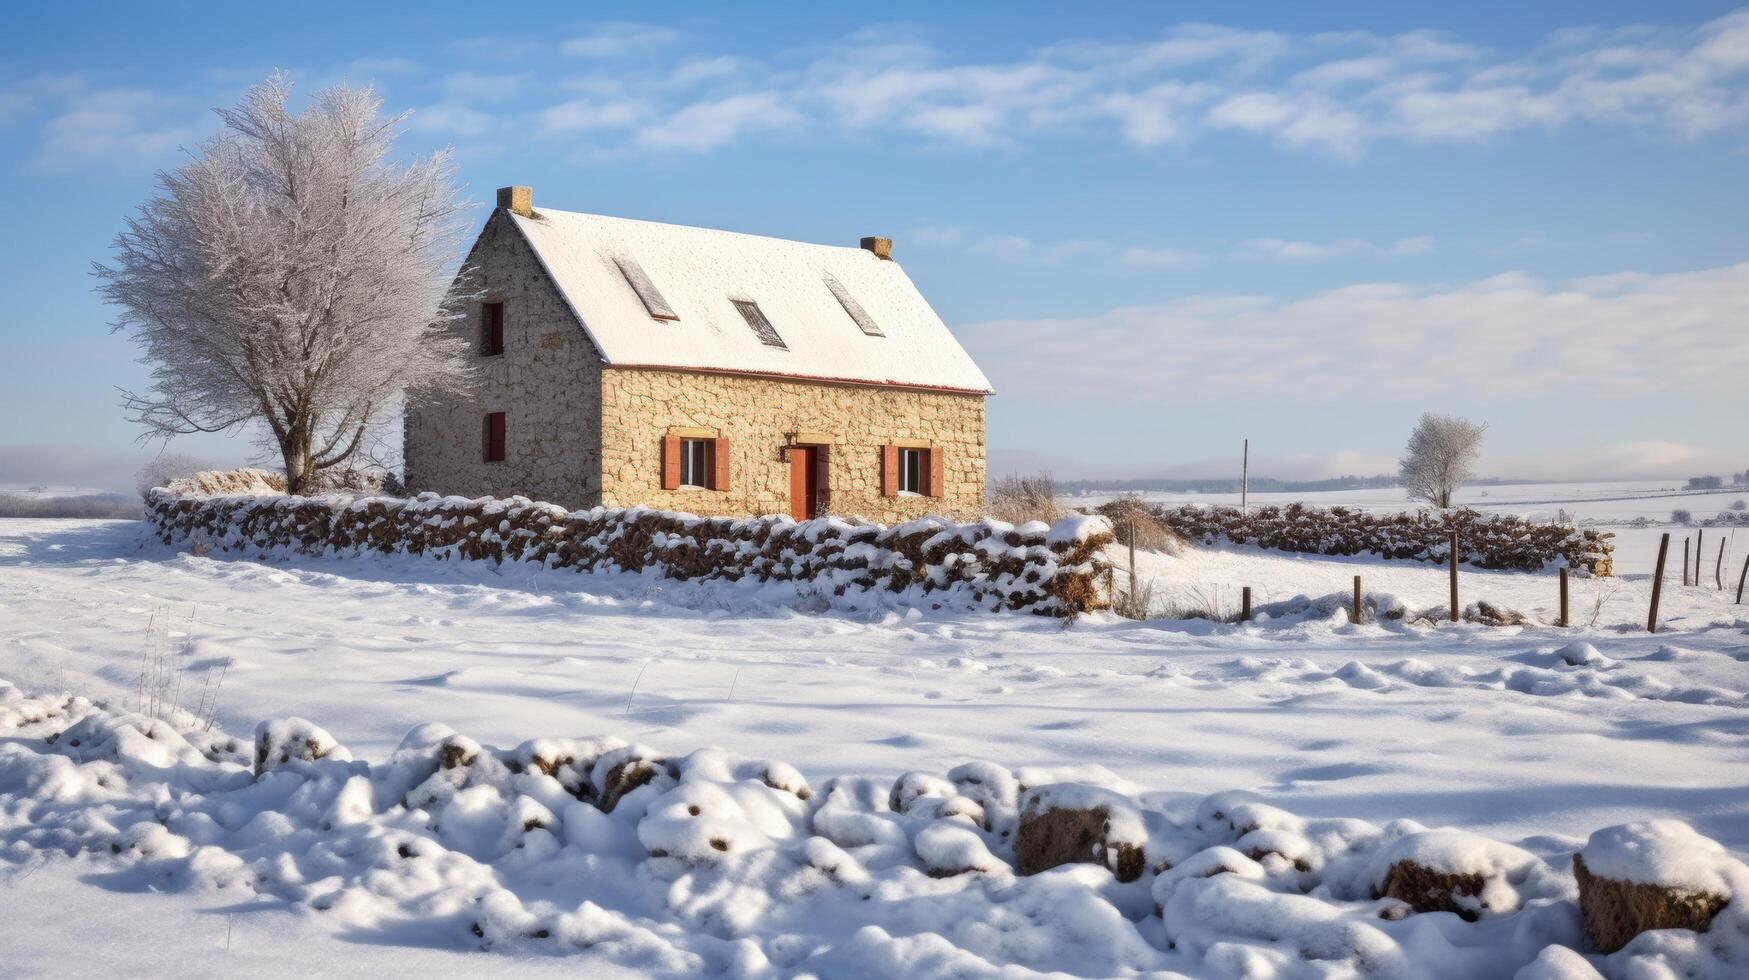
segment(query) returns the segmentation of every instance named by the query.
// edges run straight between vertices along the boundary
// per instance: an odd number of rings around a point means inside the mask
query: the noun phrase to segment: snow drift
[[[1749,956],[1749,917],[1738,898],[1749,885],[1749,867],[1680,824],[1662,823],[1600,832],[1583,852],[1597,867],[1635,883],[1707,888],[1723,902],[1704,933],[1674,928],[1641,933],[1609,956],[1589,951],[1571,853],[1546,857],[1460,831],[1294,815],[1241,792],[1190,800],[1142,793],[1100,766],[1012,770],[983,761],[892,778],[844,774],[815,785],[791,766],[704,749],[680,756],[610,736],[532,739],[507,750],[482,745],[437,723],[417,726],[385,761],[356,760],[324,729],[300,718],[263,721],[253,742],[206,729],[187,716],[152,718],[70,696],[30,697],[0,680],[0,859],[19,863],[82,853],[140,889],[214,893],[231,903],[278,902],[360,939],[576,958],[648,973],[875,975],[986,975],[1016,968],[1106,976],[1171,970],[1198,976],[1437,977],[1732,976]],[[1021,842],[1040,836],[1038,820],[1056,821],[1043,850]],[[1413,887],[1400,887],[1405,868],[1419,869]]]

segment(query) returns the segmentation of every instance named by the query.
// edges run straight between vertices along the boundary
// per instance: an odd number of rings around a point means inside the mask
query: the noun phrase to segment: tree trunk
[[[304,495],[307,491],[307,485],[313,475],[311,452],[308,439],[295,432],[281,440],[282,458],[284,462],[286,481],[286,491],[288,495]]]

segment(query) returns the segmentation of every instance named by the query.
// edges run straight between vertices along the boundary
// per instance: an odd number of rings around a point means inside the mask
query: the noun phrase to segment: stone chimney
[[[860,247],[869,251],[882,260],[891,260],[892,239],[885,237],[863,237],[860,241]]]
[[[506,208],[516,214],[526,217],[533,217],[534,213],[532,205],[532,187],[526,186],[510,186],[497,189],[497,207]]]

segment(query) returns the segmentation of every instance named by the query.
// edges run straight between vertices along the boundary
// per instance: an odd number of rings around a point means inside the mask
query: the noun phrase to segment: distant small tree
[[[173,480],[191,477],[200,472],[215,468],[206,461],[186,453],[165,451],[160,453],[141,468],[136,475],[136,488],[143,499],[154,488],[163,487]]]
[[[1691,512],[1686,509],[1677,509],[1672,512],[1671,519],[1671,523],[1681,525],[1689,525],[1693,523],[1693,517]]]
[[[1474,465],[1486,427],[1457,417],[1428,413],[1422,416],[1408,443],[1400,463],[1400,476],[1410,498],[1424,500],[1440,508],[1449,508],[1455,491],[1474,476]]]
[[[288,493],[305,492],[317,472],[346,465],[372,433],[393,420],[401,395],[410,390],[461,390],[467,372],[466,342],[445,330],[470,297],[448,292],[465,228],[452,164],[446,151],[401,166],[390,159],[399,117],[383,119],[374,93],[341,85],[319,92],[302,113],[290,108],[291,83],[278,73],[231,108],[217,111],[225,126],[184,166],[159,176],[161,193],[144,204],[114,241],[115,263],[93,269],[106,299],[122,309],[116,330],[130,330],[152,368],[153,387],[146,393],[124,392],[124,406],[149,438],[263,426],[284,462]]]

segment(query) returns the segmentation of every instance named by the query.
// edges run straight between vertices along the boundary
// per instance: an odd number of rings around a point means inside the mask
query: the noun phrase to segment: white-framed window
[[[682,488],[701,489],[708,489],[712,487],[713,473],[712,462],[713,440],[684,438],[680,442],[680,483]]]
[[[900,448],[898,452],[898,490],[901,495],[925,495],[928,489],[929,450],[920,448]]]

